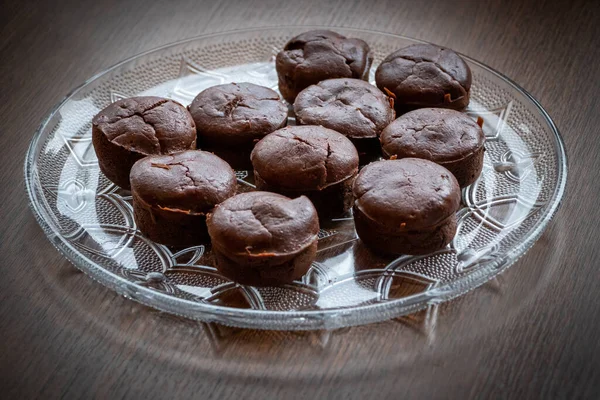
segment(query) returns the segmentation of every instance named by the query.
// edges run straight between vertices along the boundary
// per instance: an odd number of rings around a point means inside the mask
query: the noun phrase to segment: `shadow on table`
[[[559,255],[565,243],[558,234],[545,234],[537,245],[548,250],[535,253],[544,259],[527,266],[527,257],[503,274],[476,290],[450,302],[430,307],[414,314],[371,325],[339,329],[299,332],[250,330],[190,320],[157,311],[125,299],[99,285],[72,267],[49,267],[41,274],[58,302],[73,310],[71,319],[67,322],[72,330],[91,339],[108,341],[115,351],[137,351],[151,362],[157,362],[206,374],[222,374],[242,379],[251,378],[289,379],[295,377],[300,380],[331,376],[344,379],[415,367],[418,363],[435,364],[450,352],[458,352],[485,336],[491,334],[503,324],[522,313],[535,294],[546,287],[560,261]],[[504,317],[490,320],[489,315]]]

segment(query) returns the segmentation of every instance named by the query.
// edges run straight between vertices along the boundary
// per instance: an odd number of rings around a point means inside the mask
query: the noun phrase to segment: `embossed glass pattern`
[[[115,186],[100,173],[91,140],[91,119],[100,110],[117,99],[137,95],[155,95],[169,97],[188,105],[199,91],[213,85],[233,81],[247,81],[278,89],[273,57],[290,37],[312,27],[288,27],[256,29],[209,35],[173,44],[129,59],[96,76],[75,90],[49,115],[33,138],[25,163],[26,184],[32,208],[49,239],[75,266],[118,293],[155,308],[191,318],[237,326],[270,329],[308,329],[335,328],[373,322],[399,316],[460,295],[482,284],[507,268],[533,244],[557,209],[564,192],[566,181],[566,156],[560,135],[548,115],[534,99],[510,80],[479,63],[467,58],[473,73],[471,100],[467,113],[474,118],[483,117],[486,142],[485,164],[481,177],[472,185],[463,190],[463,206],[458,215],[458,234],[444,250],[425,256],[384,257],[372,254],[357,240],[351,215],[324,222],[319,237],[319,253],[308,274],[301,281],[279,288],[260,288],[240,286],[219,275],[214,267],[209,243],[185,249],[168,247],[151,242],[138,231],[132,213],[130,193]],[[370,31],[336,28],[339,33],[367,40],[376,54],[371,79],[378,64],[388,53],[417,41],[404,37]],[[252,171],[237,171],[240,190],[254,190]]]

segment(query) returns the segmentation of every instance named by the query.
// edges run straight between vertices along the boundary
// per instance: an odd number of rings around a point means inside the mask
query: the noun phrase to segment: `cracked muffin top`
[[[445,168],[429,160],[413,158],[406,158],[399,160],[387,160],[374,162],[364,167],[358,175],[354,184],[353,191],[355,198],[354,206],[370,219],[383,227],[398,231],[407,231],[434,227],[456,212],[460,206],[461,196],[460,188],[454,176]]]
[[[280,100],[279,94],[269,88],[249,83],[231,83],[211,87],[199,93],[188,108],[196,124],[199,144],[220,145],[239,145],[250,144],[287,124],[288,109]]]
[[[455,110],[438,108],[424,108],[409,112],[401,116],[384,129],[380,138],[383,152],[386,157],[395,156],[399,158],[410,157],[423,158],[438,162],[445,162],[459,160],[469,156],[477,151],[484,145],[485,137],[481,127],[472,118],[465,114]]]
[[[312,203],[307,197],[303,196],[293,199],[277,194],[269,192],[254,191],[236,195],[219,204],[212,213],[208,215],[207,222],[208,229],[213,245],[223,251],[231,252],[235,255],[256,256],[270,256],[287,255],[300,252],[312,244],[318,238],[319,226],[317,213]]]
[[[257,143],[251,154],[251,159],[255,173],[268,184],[276,186],[281,189],[302,190],[319,190],[342,181],[354,175],[358,170],[358,154],[356,149],[349,139],[343,135],[333,130],[319,126],[304,125],[302,126],[289,126],[271,133]]]
[[[367,43],[360,39],[346,37],[335,32],[324,30],[316,30],[303,33],[293,38],[287,43],[282,51],[277,54],[276,61],[276,68],[279,80],[279,88],[282,95],[288,102],[292,103],[299,92],[309,86],[326,79],[337,78],[347,78],[368,79],[369,72],[373,59],[372,53]]]
[[[147,204],[171,211],[178,211],[188,213],[205,213],[209,211],[217,204],[234,195],[237,188],[237,183],[235,173],[227,163],[212,153],[198,150],[190,150],[170,155],[161,155],[149,156],[137,161],[131,169],[130,178],[132,193]]]
[[[92,122],[94,129],[103,134],[112,144],[123,147],[124,149],[144,155],[157,154],[166,154],[186,150],[195,145],[196,139],[196,128],[193,120],[184,106],[172,100],[159,97],[146,96],[123,99],[112,103],[95,116]]]
[[[396,106],[425,107],[442,107],[456,109],[461,109],[467,106],[469,102],[469,93],[472,79],[470,68],[462,58],[451,49],[440,47],[430,44],[415,44],[392,53],[385,58],[377,68],[375,76],[377,86],[384,91],[389,91],[396,95]]]
[[[338,78],[325,80],[315,85],[310,86],[298,94],[294,103],[294,107],[297,123],[305,125],[320,125],[337,131],[350,138],[357,139],[378,137],[382,130],[395,119],[395,115],[392,100],[376,87],[364,81],[357,79]]]

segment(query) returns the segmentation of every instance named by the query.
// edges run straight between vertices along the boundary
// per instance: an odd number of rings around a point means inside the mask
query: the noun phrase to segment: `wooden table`
[[[339,1],[186,1],[181,3],[107,0],[95,1],[4,2],[0,10],[0,117],[1,247],[0,312],[0,397],[5,398],[137,398],[206,397],[223,399],[276,398],[600,398],[600,312],[598,296],[600,280],[600,129],[600,48],[600,7],[592,2],[494,1],[487,4],[476,0],[455,5],[445,0],[427,2]],[[562,132],[569,156],[569,188],[561,209],[537,244],[504,275],[472,293],[427,312],[379,324],[329,332],[292,333],[235,329],[183,320],[148,309],[114,294],[77,271],[48,242],[27,206],[22,167],[28,142],[45,115],[76,85],[126,57],[167,43],[205,33],[245,27],[308,24],[365,28],[402,34],[445,45],[477,59],[506,74],[533,94],[551,115]]]

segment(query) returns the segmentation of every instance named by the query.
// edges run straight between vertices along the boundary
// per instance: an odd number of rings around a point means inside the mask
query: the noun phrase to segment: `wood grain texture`
[[[596,2],[574,1],[396,1],[202,1],[160,2],[104,0],[98,1],[3,2],[0,9],[0,174],[1,192],[0,269],[0,391],[2,398],[130,398],[160,399],[178,397],[233,399],[274,398],[599,398],[600,394],[600,305],[596,291],[600,281],[600,251],[598,229],[600,218],[600,139],[599,66],[600,8]],[[171,42],[209,32],[247,27],[298,24],[358,27],[398,33],[454,48],[506,74],[533,94],[549,112],[564,136],[569,157],[569,182],[562,208],[536,245],[505,274],[481,288],[429,312],[373,325],[330,332],[292,333],[235,329],[183,320],[150,310],[120,297],[76,271],[49,243],[29,210],[23,183],[22,163],[32,135],[44,117],[74,86],[126,57]]]

